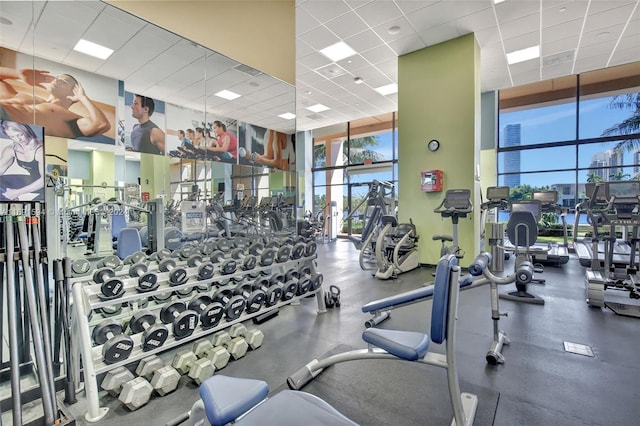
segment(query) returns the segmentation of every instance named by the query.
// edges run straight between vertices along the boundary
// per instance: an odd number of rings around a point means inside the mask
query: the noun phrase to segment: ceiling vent
[[[316,113],[309,115],[306,116],[306,118],[313,120],[318,120],[323,118],[322,116]]]
[[[243,64],[239,64],[233,67],[235,69],[241,72],[254,77],[263,74],[259,70]]]
[[[548,66],[555,65],[567,62],[573,61],[575,53],[575,49],[559,53],[545,56],[542,59],[543,66]]]
[[[333,63],[328,65],[315,69],[315,71],[328,79],[331,79],[338,76],[345,74],[347,72],[337,64]]]

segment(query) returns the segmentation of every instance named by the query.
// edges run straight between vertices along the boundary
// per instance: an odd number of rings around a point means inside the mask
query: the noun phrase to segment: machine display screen
[[[499,186],[495,187],[487,187],[487,199],[494,201],[504,200],[508,200],[510,192],[510,186]]]
[[[638,197],[640,194],[640,181],[618,181],[616,182],[608,182],[608,199],[615,197],[615,202],[624,203],[633,203],[638,201]]]
[[[532,213],[537,220],[540,216],[540,202],[536,200],[537,201],[524,201],[516,202],[512,203],[511,208],[511,212],[527,211]]]

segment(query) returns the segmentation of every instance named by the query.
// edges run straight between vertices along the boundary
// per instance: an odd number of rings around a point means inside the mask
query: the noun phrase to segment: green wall
[[[452,225],[449,219],[445,220],[433,212],[443,198],[447,189],[465,188],[472,190],[472,201],[475,207],[479,206],[479,184],[476,180],[476,166],[480,161],[480,50],[474,35],[470,34],[398,57],[399,151],[399,218],[402,223],[412,219],[421,238],[419,243],[420,263],[435,264],[439,258],[440,243],[430,240],[433,234],[452,234]],[[460,245],[467,255],[461,263],[464,267],[472,260],[479,247],[479,210],[471,218],[462,219],[459,225]],[[420,172],[435,169],[444,170],[444,192],[426,193],[421,191]],[[440,140],[441,146],[437,152],[427,151],[427,142],[432,139]]]
[[[88,187],[84,189],[85,194],[90,198],[100,197],[104,201],[105,201],[115,196],[115,167],[115,156],[113,152],[104,152],[95,150],[90,153],[90,178],[87,184]]]
[[[164,194],[167,197],[169,197],[170,189],[169,157],[157,155],[145,154],[141,154],[140,165],[141,187],[141,192],[149,192],[150,199],[156,198]]]

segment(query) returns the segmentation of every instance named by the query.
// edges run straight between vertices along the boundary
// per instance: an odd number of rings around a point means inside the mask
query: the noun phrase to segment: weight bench
[[[282,391],[267,399],[269,390],[266,382],[260,380],[230,377],[223,375],[214,375],[202,383],[199,390],[201,399],[196,402],[188,413],[166,424],[166,426],[174,426],[179,424],[220,426],[230,424],[245,426],[262,426],[266,424],[271,424],[281,426],[298,426],[303,424],[316,425],[339,425],[353,426],[357,424],[346,417],[326,402],[314,395],[304,392],[288,390]]]
[[[457,258],[453,253],[442,257],[437,264],[434,285],[428,289],[419,289],[407,295],[407,293],[397,296],[384,299],[384,303],[373,306],[380,309],[384,305],[389,306],[410,303],[412,298],[424,299],[431,293],[433,302],[431,312],[431,337],[425,333],[409,331],[371,328],[366,329],[362,335],[363,340],[369,344],[368,348],[337,354],[321,360],[314,359],[287,379],[287,383],[291,389],[299,390],[316,377],[326,368],[334,364],[347,361],[369,359],[383,359],[412,361],[446,368],[450,400],[456,426],[473,425],[478,402],[478,396],[460,392],[455,359],[455,333],[459,290],[461,285],[468,286],[472,282],[468,279],[460,280],[460,269]],[[437,344],[446,342],[445,355],[428,351],[430,340]]]

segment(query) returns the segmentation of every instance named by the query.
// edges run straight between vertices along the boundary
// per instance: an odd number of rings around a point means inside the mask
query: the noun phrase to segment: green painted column
[[[400,222],[407,222],[412,219],[420,236],[419,248],[420,262],[424,264],[436,264],[440,254],[440,244],[430,238],[435,234],[452,234],[452,224],[450,219],[443,219],[433,211],[443,199],[447,189],[471,189],[474,212],[471,218],[461,219],[458,227],[460,248],[466,253],[460,265],[467,266],[479,250],[480,212],[479,184],[476,178],[480,160],[480,49],[474,35],[470,34],[398,57],[399,151],[399,201],[398,206]],[[421,171],[442,170],[444,174],[443,192],[426,193],[421,191]],[[440,141],[440,149],[434,153],[427,150],[427,143],[433,139]]]
[[[95,150],[91,152],[91,170],[90,179],[88,183],[89,187],[85,189],[85,193],[90,199],[99,197],[105,201],[115,196],[116,191],[113,187],[115,186],[115,153]]]
[[[151,200],[161,196],[169,197],[170,189],[169,157],[149,154],[141,154],[140,164],[141,186],[141,192],[148,192]]]

